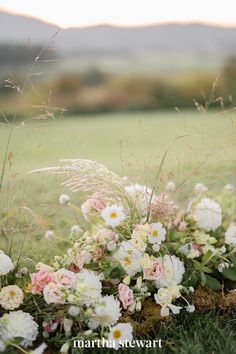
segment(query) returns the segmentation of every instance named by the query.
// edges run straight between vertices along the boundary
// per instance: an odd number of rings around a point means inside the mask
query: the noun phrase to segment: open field
[[[102,116],[67,117],[59,121],[47,121],[35,124],[29,124],[15,130],[11,143],[9,160],[2,190],[0,207],[6,210],[16,206],[26,205],[44,221],[41,228],[37,229],[37,254],[33,255],[38,259],[43,255],[48,258],[48,248],[43,236],[46,228],[60,229],[58,240],[59,248],[63,249],[67,246],[65,234],[76,221],[73,213],[62,208],[57,201],[60,194],[67,191],[60,186],[60,181],[54,177],[42,175],[27,175],[27,171],[43,167],[57,165],[59,160],[65,158],[85,158],[97,160],[121,175],[128,176],[131,182],[141,182],[153,186],[154,177],[164,153],[168,150],[162,174],[162,181],[159,181],[160,185],[173,175],[174,180],[179,184],[184,183],[184,189],[180,188],[175,196],[184,200],[184,194],[191,189],[195,182],[203,181],[213,188],[222,188],[225,183],[234,182],[236,170],[236,118],[234,113],[218,114],[214,112],[204,115],[197,112],[188,111],[181,113],[173,111],[169,112],[129,114],[128,113]],[[10,128],[2,126],[0,130],[0,144],[1,160],[3,160],[4,150]],[[30,238],[26,243],[25,249],[27,254],[32,256],[32,250],[35,246],[34,238]],[[75,204],[79,203],[80,196],[73,195],[72,200]],[[55,246],[54,251],[59,251]]]
[[[11,243],[7,243],[4,237],[0,239],[0,248],[5,250],[16,259],[22,251],[22,259],[31,258],[35,262],[51,262],[55,254],[63,254],[70,245],[68,237],[72,225],[83,222],[78,213],[72,207],[58,204],[58,196],[64,192],[70,194],[73,205],[79,205],[82,196],[70,193],[60,185],[61,180],[57,177],[44,175],[28,175],[27,171],[41,167],[57,165],[59,159],[79,157],[97,160],[105,164],[111,169],[124,176],[129,176],[130,181],[143,183],[152,186],[159,165],[164,154],[168,151],[159,182],[160,188],[170,176],[179,185],[184,185],[176,191],[176,198],[184,202],[186,193],[191,191],[195,182],[204,181],[210,188],[220,189],[227,183],[235,183],[236,165],[236,116],[232,113],[220,113],[213,112],[203,115],[197,112],[187,111],[183,113],[173,112],[122,114],[95,116],[67,117],[59,121],[46,121],[35,124],[31,123],[15,129],[10,146],[6,173],[0,198],[0,223],[6,216],[9,221],[7,238]],[[173,326],[164,327],[154,336],[163,339],[163,348],[159,352],[185,354],[235,353],[235,313],[227,315],[219,314],[213,311],[205,313],[197,311],[193,314],[181,314],[173,320]],[[0,157],[2,162],[10,128],[2,125],[0,131]],[[55,239],[45,240],[44,234],[47,229],[55,229]],[[155,351],[143,349],[134,353],[151,353]],[[27,261],[27,267],[31,264]]]

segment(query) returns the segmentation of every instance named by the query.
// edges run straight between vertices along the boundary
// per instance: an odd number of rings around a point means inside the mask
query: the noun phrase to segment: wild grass
[[[198,312],[191,314],[181,313],[183,314],[178,315],[174,324],[168,328],[163,326],[158,333],[153,334],[152,338],[162,339],[162,348],[142,348],[126,349],[125,353],[136,354],[150,354],[154,353],[169,354],[221,354],[236,354],[236,327],[235,314],[227,315],[223,315],[216,312]],[[74,353],[80,353],[86,354],[90,352],[84,348],[79,350],[74,350]],[[93,349],[94,354],[104,353],[104,349]],[[106,353],[110,354],[114,354],[114,350],[106,350]],[[123,353],[122,348],[118,353]]]
[[[26,125],[15,131],[10,143],[6,164],[5,179],[1,194],[0,211],[4,217],[6,212],[14,208],[25,206],[30,208],[40,221],[27,238],[24,248],[25,255],[34,257],[36,261],[41,257],[50,259],[55,252],[62,252],[67,245],[67,236],[72,225],[78,222],[75,214],[59,205],[58,200],[59,195],[69,191],[64,187],[60,186],[60,177],[44,175],[27,175],[28,171],[42,167],[58,165],[59,160],[65,158],[86,158],[102,162],[110,169],[122,176],[128,176],[130,181],[144,183],[153,187],[157,170],[164,153],[167,151],[162,173],[158,180],[160,186],[169,178],[173,178],[178,185],[184,183],[184,188],[179,188],[175,197],[184,201],[186,193],[191,193],[195,182],[204,182],[211,188],[216,189],[223,188],[225,183],[234,183],[235,178],[236,124],[236,118],[234,113],[220,113],[214,112],[206,114],[190,111],[183,112],[169,112],[130,114],[110,114],[106,116],[86,117],[81,116],[68,117],[62,120]],[[1,125],[0,136],[0,151],[2,160],[11,127]],[[52,245],[46,244],[43,236],[46,229],[54,228],[57,233],[57,238]],[[77,193],[71,193],[72,202],[78,205],[82,196]],[[18,230],[15,245],[16,249],[25,234]]]
[[[192,111],[180,112],[169,112],[130,114],[111,114],[104,116],[88,117],[68,117],[62,120],[33,124],[26,124],[13,133],[6,158],[6,166],[3,186],[0,196],[0,223],[2,234],[0,241],[0,248],[9,251],[9,245],[5,240],[11,240],[10,251],[16,260],[21,252],[24,264],[30,267],[29,257],[36,263],[40,261],[45,262],[52,260],[54,255],[63,253],[69,246],[68,236],[72,225],[82,222],[82,218],[67,206],[59,205],[58,196],[69,191],[64,187],[60,186],[61,178],[56,176],[26,174],[29,170],[56,165],[61,158],[89,158],[103,163],[110,169],[122,176],[128,176],[130,181],[143,183],[152,186],[161,160],[165,152],[167,153],[162,172],[157,181],[160,186],[169,178],[174,179],[177,184],[184,184],[184,188],[179,188],[175,197],[184,202],[186,193],[192,193],[194,182],[205,182],[212,189],[222,189],[225,183],[235,183],[236,120],[235,113],[213,112],[207,114]],[[159,333],[153,333],[153,337],[161,338],[163,342],[163,349],[142,349],[126,350],[127,353],[198,354],[210,354],[214,353],[231,354],[236,353],[236,329],[235,314],[225,315],[214,312],[202,313],[198,311],[193,314],[180,314],[169,328],[162,326]],[[11,126],[1,126],[0,135],[0,156],[2,161]],[[56,239],[44,240],[44,232],[48,229],[55,229]],[[79,205],[83,195],[70,193],[71,200],[75,205]],[[100,353],[105,351],[93,349],[93,353]],[[53,348],[49,353],[53,353],[58,350]]]

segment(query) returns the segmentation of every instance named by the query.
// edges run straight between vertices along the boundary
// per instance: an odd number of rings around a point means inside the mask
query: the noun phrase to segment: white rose
[[[5,275],[7,274],[11,271],[12,271],[14,266],[13,265],[11,258],[4,253],[4,252],[0,250],[0,277],[1,275]]]

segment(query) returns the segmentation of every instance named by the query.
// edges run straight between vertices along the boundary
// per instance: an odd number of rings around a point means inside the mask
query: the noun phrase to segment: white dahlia
[[[184,264],[178,257],[166,254],[162,259],[163,269],[164,267],[164,272],[161,278],[155,281],[156,288],[169,287],[180,284],[183,278],[183,273],[184,275],[185,269]]]
[[[76,281],[74,287],[76,291],[76,298],[78,303],[82,305],[86,305],[88,306],[92,304],[97,303],[100,299],[102,290],[101,275],[97,275],[95,272],[87,270],[88,269],[84,269],[76,275]]]
[[[0,250],[0,277],[1,275],[5,275],[7,274],[11,271],[12,271],[14,267],[12,261],[10,257],[6,255],[3,251]]]
[[[220,205],[212,199],[208,198],[203,198],[197,205],[195,211],[194,209],[193,217],[196,222],[197,227],[206,231],[214,231],[221,225],[222,221],[222,211]]]
[[[8,341],[17,338],[22,338],[22,341],[20,343],[23,347],[27,347],[31,346],[33,341],[37,338],[38,332],[38,324],[34,321],[32,316],[28,313],[18,310],[20,311],[14,311],[3,315],[0,319],[0,336],[4,341]]]
[[[107,225],[114,227],[118,226],[125,218],[125,215],[123,211],[123,208],[119,206],[114,204],[106,207],[102,210],[101,215]]]
[[[3,287],[0,292],[0,304],[4,309],[9,310],[13,310],[18,308],[22,303],[24,298],[23,291],[16,285],[12,285],[4,287]]]
[[[114,255],[115,258],[119,261],[121,265],[127,273],[128,275],[133,276],[139,272],[140,270],[141,272],[140,260],[142,256],[142,254],[137,248],[136,249],[132,243],[126,241],[122,241],[118,250]]]
[[[101,298],[100,299],[94,310],[94,315],[89,322],[89,327],[93,329],[97,328],[100,325],[106,326],[115,325],[118,321],[121,315],[121,311],[120,304],[119,300],[115,299],[113,295],[109,295],[111,296],[105,296]]]
[[[231,224],[228,228],[225,234],[225,243],[231,245],[236,245],[236,226],[235,224]]]

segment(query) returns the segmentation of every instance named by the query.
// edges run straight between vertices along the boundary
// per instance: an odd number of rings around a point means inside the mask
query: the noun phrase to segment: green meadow
[[[227,183],[235,183],[236,165],[236,118],[234,112],[224,112],[218,113],[214,111],[205,114],[195,111],[173,112],[130,113],[89,116],[70,116],[54,121],[30,122],[14,129],[7,158],[7,162],[0,199],[0,223],[3,227],[0,242],[0,249],[5,250],[16,259],[21,253],[24,264],[30,267],[31,262],[52,262],[54,255],[63,254],[70,245],[69,236],[71,226],[75,224],[85,225],[77,208],[83,200],[83,196],[71,193],[59,184],[66,178],[44,174],[28,174],[29,170],[58,165],[60,159],[73,158],[86,158],[100,161],[108,167],[123,176],[128,176],[130,182],[144,183],[152,187],[162,160],[164,161],[158,183],[159,191],[168,179],[174,179],[178,187],[174,197],[184,203],[186,195],[192,193],[195,182],[205,182],[211,189],[220,190]],[[156,337],[163,339],[163,348],[158,352],[162,353],[185,354],[236,353],[235,340],[235,314],[224,315],[213,312],[203,313],[197,311],[192,314],[181,313],[174,321],[171,327],[162,326]],[[0,130],[0,152],[1,164],[4,159],[7,140],[12,127],[1,125]],[[63,192],[71,196],[71,205],[60,205],[58,198]],[[45,241],[44,234],[47,229],[55,230],[55,238]],[[131,353],[154,353],[154,350],[136,350]]]
[[[83,223],[79,214],[73,210],[61,206],[58,202],[59,194],[68,193],[74,205],[78,206],[82,200],[80,195],[71,193],[60,185],[64,179],[46,174],[28,174],[29,170],[58,165],[60,159],[73,158],[83,158],[95,160],[103,163],[110,169],[123,176],[128,176],[130,182],[144,183],[152,187],[161,162],[165,155],[162,171],[158,181],[159,191],[168,179],[173,178],[179,188],[176,193],[176,198],[184,201],[185,195],[193,190],[194,182],[203,182],[213,189],[223,188],[225,183],[234,183],[235,179],[236,155],[236,118],[233,112],[212,112],[205,114],[194,111],[187,111],[179,112],[169,111],[146,113],[128,113],[87,116],[67,116],[62,119],[54,121],[32,121],[14,129],[7,159],[6,171],[0,196],[0,207],[4,214],[18,206],[29,208],[31,217],[37,217],[38,225],[33,228],[24,245],[25,254],[37,260],[43,257],[47,259],[68,247],[67,238],[71,226],[79,222]],[[0,157],[3,162],[10,127],[2,125],[0,129]],[[44,235],[46,229],[56,229],[56,240],[45,242]],[[23,231],[13,242],[17,249],[25,235]],[[48,243],[53,242],[53,247],[48,247]]]

